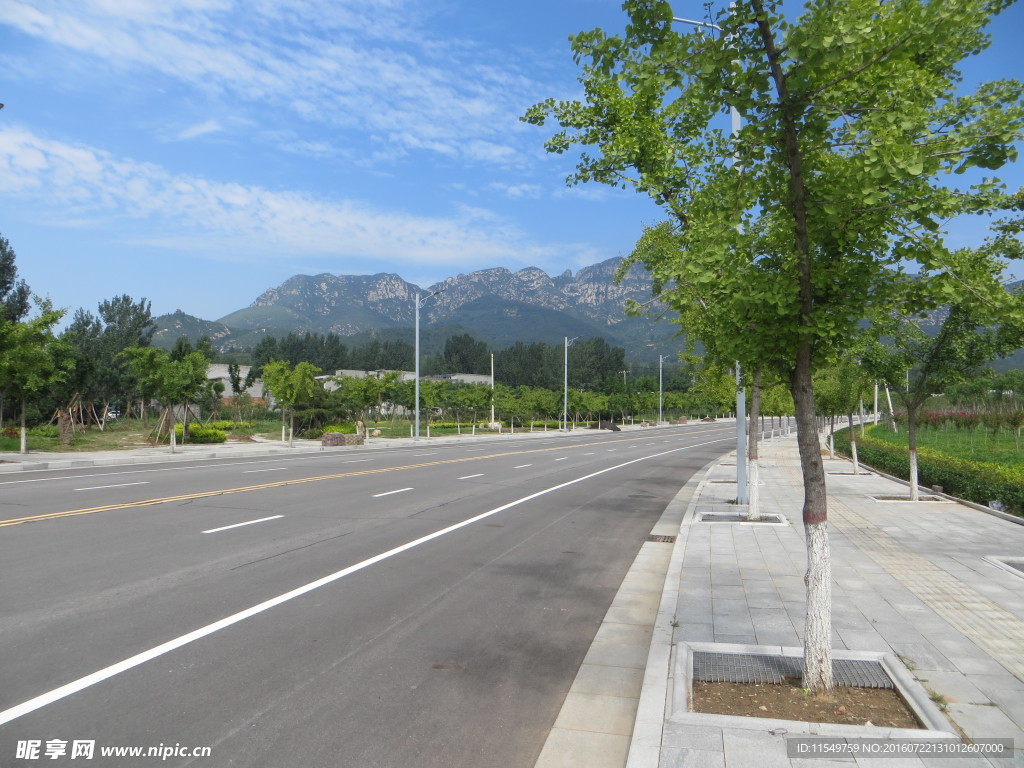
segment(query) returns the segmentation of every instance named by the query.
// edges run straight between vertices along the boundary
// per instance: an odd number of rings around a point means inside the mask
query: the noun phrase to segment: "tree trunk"
[[[293,448],[294,424],[294,413],[290,414],[288,433],[288,444],[289,448]]]
[[[810,359],[811,353],[809,343],[801,344],[791,389],[796,411],[797,439],[804,485],[803,518],[807,551],[807,570],[805,575],[806,599],[804,638],[804,664],[803,685],[812,695],[829,691],[833,688],[831,636],[831,568],[827,527],[827,500],[824,471],[815,416]]]
[[[850,436],[851,452],[853,464],[853,473],[856,477],[859,473],[857,446],[857,437],[852,414],[849,415],[850,425]]]
[[[760,520],[759,493],[759,473],[758,458],[759,434],[757,429],[760,417],[761,397],[761,371],[758,367],[754,372],[752,382],[747,447],[748,507],[748,520]]]
[[[26,413],[26,405],[23,398],[21,405],[20,434],[20,454],[28,454],[27,445]]]
[[[909,477],[911,496],[911,501],[916,503],[919,499],[918,468],[918,461],[916,440],[917,426],[916,422],[917,418],[917,409],[907,404],[907,425],[908,441],[909,463]]]
[[[60,442],[64,445],[70,445],[72,441],[73,425],[72,417],[70,409],[60,408],[58,412],[58,419]]]

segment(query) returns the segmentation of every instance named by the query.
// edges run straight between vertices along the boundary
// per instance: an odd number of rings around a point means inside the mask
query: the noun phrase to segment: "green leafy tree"
[[[283,361],[271,361],[264,366],[262,376],[265,386],[282,408],[282,415],[289,414],[289,434],[288,441],[289,447],[293,447],[295,408],[309,401],[322,386],[315,376],[320,373],[320,369],[307,362],[298,362],[293,368]]]
[[[6,238],[0,236],[0,317],[6,318],[10,322],[18,322],[26,316],[30,309],[30,290],[24,280],[18,280],[15,262],[16,258],[15,252]]]
[[[1013,353],[1024,345],[1024,293],[1009,293],[1003,288],[1001,276],[1006,265],[985,251],[963,251],[956,253],[957,260],[969,263],[961,265],[961,272],[968,268],[973,272],[972,290],[963,292],[958,281],[935,278],[947,284],[947,295],[952,296],[951,302],[943,311],[941,324],[936,335],[929,334],[922,326],[922,318],[907,319],[896,315],[872,330],[878,341],[863,355],[868,368],[896,394],[906,411],[907,421],[911,498],[915,502],[919,499],[917,441],[918,422],[922,406],[934,394],[977,375],[988,362]]]
[[[780,2],[739,0],[709,20],[720,32],[675,23],[666,0],[626,0],[630,23],[621,37],[594,30],[572,38],[573,53],[583,65],[584,100],[537,104],[524,119],[539,125],[552,116],[563,128],[546,145],[554,153],[584,147],[572,183],[595,181],[632,188],[653,198],[669,214],[676,248],[660,248],[639,260],[652,271],[657,291],[684,322],[692,321],[710,359],[784,376],[793,394],[804,483],[803,517],[808,545],[804,686],[815,694],[831,689],[831,571],[828,550],[825,483],[815,420],[812,373],[841,355],[858,334],[860,321],[896,304],[911,312],[936,300],[901,274],[901,264],[939,265],[948,256],[939,221],[992,207],[997,187],[989,181],[965,191],[942,183],[945,175],[975,166],[994,170],[1014,158],[1024,116],[1019,82],[997,81],[960,96],[957,63],[987,46],[984,27],[1010,0],[950,0],[942,3],[811,0],[797,19],[784,17]],[[734,137],[719,126],[730,107],[742,114],[743,126]]]
[[[136,302],[126,294],[100,303],[98,317],[83,309],[78,310],[62,338],[74,351],[76,362],[73,385],[83,401],[89,405],[98,425],[103,428],[108,407],[112,404],[122,405],[134,399],[136,394],[132,389],[132,380],[120,355],[128,347],[148,347],[155,331],[149,302],[145,299]]]
[[[63,310],[54,310],[48,301],[38,301],[39,314],[21,322],[13,322],[0,315],[0,396],[20,404],[21,453],[27,453],[26,432],[26,414],[28,405],[59,386],[69,375],[73,362],[64,344],[53,334],[53,328],[64,314]]]

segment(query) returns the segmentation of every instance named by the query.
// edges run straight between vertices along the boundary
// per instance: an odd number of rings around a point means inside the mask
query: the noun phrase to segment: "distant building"
[[[490,385],[491,381],[489,375],[455,373],[430,376],[421,376],[421,380],[448,381],[476,384]],[[392,372],[385,370],[373,370],[367,371],[363,370],[341,369],[330,375],[321,375],[316,378],[323,381],[327,389],[334,389],[333,383],[329,380],[335,377],[367,378],[371,376],[380,376]],[[399,381],[415,381],[415,372],[409,371],[400,371]]]
[[[228,364],[218,363],[209,363],[207,369],[206,376],[209,381],[224,383],[224,397],[229,397],[233,395],[228,369]],[[264,397],[264,390],[262,380],[258,379],[244,391],[254,398]],[[239,365],[239,374],[243,384],[251,369],[250,365]]]

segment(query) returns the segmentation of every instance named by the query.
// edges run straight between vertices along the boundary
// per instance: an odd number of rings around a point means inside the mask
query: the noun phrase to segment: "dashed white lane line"
[[[242,472],[243,474],[250,473],[270,472],[275,471],[279,471],[284,470],[289,468],[285,467],[277,467],[275,468],[269,468],[253,470],[246,470]]]
[[[554,460],[555,461],[560,461],[567,460],[568,457],[562,457]]]
[[[375,494],[374,493],[373,498],[378,498],[388,496],[405,492],[413,490],[413,488],[409,487],[408,488],[404,488],[381,493]]]
[[[213,533],[249,525],[285,517],[282,515],[276,515],[268,517],[244,522],[203,531],[204,534]]]
[[[116,488],[140,485],[149,484],[147,480],[143,482],[128,483],[91,487],[80,488],[72,489],[75,491],[81,491],[105,489]]]
[[[456,478],[459,480],[465,480],[479,477],[483,476],[483,473],[479,473]]]
[[[523,465],[519,465],[512,468],[514,469],[526,468],[532,466],[532,464],[525,464]]]
[[[0,726],[94,685],[247,619],[369,567],[512,508],[557,491],[640,462],[688,449],[701,447],[730,439],[726,438],[661,452],[603,469],[533,493],[394,548],[302,586],[182,635],[109,666],[77,679],[0,712]]]

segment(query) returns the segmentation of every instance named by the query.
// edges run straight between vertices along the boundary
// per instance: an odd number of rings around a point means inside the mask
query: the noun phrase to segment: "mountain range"
[[[634,267],[616,284],[615,277],[623,261],[617,258],[552,277],[534,266],[513,272],[505,268],[485,269],[448,278],[424,290],[392,273],[358,276],[329,274],[297,275],[258,296],[250,305],[210,322],[178,311],[155,318],[154,344],[170,349],[182,335],[194,343],[203,335],[210,338],[216,351],[228,353],[249,351],[265,336],[283,337],[291,333],[332,333],[344,337],[350,346],[359,346],[373,339],[413,341],[416,297],[421,296],[421,339],[424,353],[438,352],[449,336],[466,332],[498,350],[517,341],[561,344],[566,337],[603,338],[612,345],[626,347],[628,359],[648,363],[683,347],[678,326],[668,321],[673,314],[663,307],[653,307],[665,319],[656,323],[648,316],[630,317],[625,314],[626,301],[651,302],[651,279],[642,267]],[[992,365],[997,371],[1024,366],[1024,350]],[[923,322],[928,332],[936,332],[944,313],[941,309]],[[1009,290],[1024,290],[1023,283],[1014,283]]]
[[[628,299],[645,302],[651,299],[651,280],[642,268],[632,268],[618,284],[614,279],[622,259],[614,259],[552,277],[535,267],[513,271],[503,268],[487,269],[450,277],[424,290],[393,273],[358,276],[328,274],[294,276],[256,298],[250,305],[210,322],[179,312],[156,318],[155,344],[170,348],[181,335],[193,341],[207,335],[219,352],[250,350],[264,335],[282,337],[291,332],[333,334],[349,338],[353,345],[372,337],[412,339],[417,292],[421,297],[421,325],[424,337],[443,343],[448,334],[469,333],[499,349],[517,341],[561,344],[565,337],[604,338],[614,346],[625,346],[635,360],[657,359],[657,355],[682,347],[681,339],[675,337],[678,327],[666,321],[654,323],[647,317],[628,317],[624,311]]]

